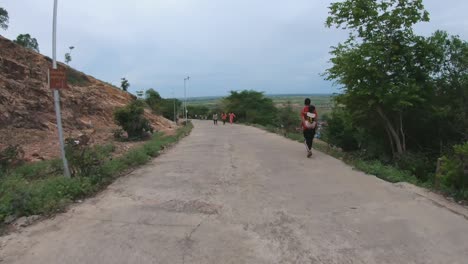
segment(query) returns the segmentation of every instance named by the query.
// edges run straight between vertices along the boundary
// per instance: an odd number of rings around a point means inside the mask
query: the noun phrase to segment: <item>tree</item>
[[[69,48],[69,52],[65,53],[65,63],[68,65],[72,60],[71,54],[73,49],[74,49],[74,46],[70,46]]]
[[[9,17],[7,10],[4,10],[6,9],[0,7],[0,28],[7,30],[8,29]]]
[[[225,98],[224,101],[225,109],[230,112],[235,112],[237,120],[243,122],[254,123],[264,125],[271,125],[275,124],[277,115],[277,110],[273,103],[271,99],[264,96],[262,92],[244,90],[240,92],[235,91],[231,91],[231,95]]]
[[[17,39],[13,41],[13,42],[22,46],[29,49],[39,52],[39,46],[37,41],[34,37],[33,39],[30,34],[20,34],[17,38]]]
[[[278,116],[279,122],[285,130],[287,132],[294,132],[298,126],[299,126],[301,121],[298,112],[294,111],[291,101],[287,101],[286,105],[284,107],[280,108],[278,112]]]
[[[162,98],[158,92],[153,89],[150,89],[146,91],[145,96],[146,97],[145,100],[148,106],[152,109],[154,113],[159,114],[161,114],[161,106]]]
[[[132,102],[128,105],[122,108],[117,109],[114,113],[114,119],[117,124],[122,127],[123,130],[127,132],[129,139],[138,139],[144,136],[145,133],[150,132],[152,133],[153,131],[149,121],[144,117],[144,104],[141,100],[137,100]]]
[[[416,23],[430,20],[428,14],[425,10],[421,0],[345,0],[347,1],[331,3],[330,14],[326,23],[327,27],[335,26],[350,30],[350,35],[347,41],[333,48],[331,53],[333,66],[327,70],[327,79],[334,80],[343,85],[344,93],[339,99],[340,103],[344,104],[354,117],[366,119],[370,116],[382,124],[392,150],[395,154],[403,154],[406,150],[406,137],[404,123],[404,113],[424,100],[421,92],[430,76],[430,62],[427,58],[423,38],[414,35],[412,27]]]
[[[121,87],[123,91],[127,91],[130,86],[130,84],[126,78],[121,78]]]

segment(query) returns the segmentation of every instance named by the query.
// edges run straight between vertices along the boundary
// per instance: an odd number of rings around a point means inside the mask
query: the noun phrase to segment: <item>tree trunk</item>
[[[399,126],[399,130],[401,134],[402,140],[402,148],[405,153],[406,149],[406,138],[403,127],[402,112],[400,112],[399,115],[399,119],[400,123]]]
[[[387,126],[384,123],[385,130],[389,139],[389,140],[391,147],[392,155],[394,158],[395,154],[395,148],[394,144],[393,139],[389,130]]]
[[[380,115],[383,120],[386,127],[390,133],[392,138],[398,154],[402,154],[404,151],[400,137],[398,133],[393,125],[386,115],[384,113],[380,106],[378,106],[377,109],[378,114]]]

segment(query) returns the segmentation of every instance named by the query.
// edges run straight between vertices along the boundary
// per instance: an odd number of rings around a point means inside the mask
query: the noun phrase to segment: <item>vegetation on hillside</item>
[[[235,112],[237,120],[241,122],[254,123],[263,125],[274,124],[277,119],[277,109],[270,98],[265,97],[263,93],[251,90],[246,90],[239,92],[235,91],[231,91],[231,94],[223,100],[223,108],[228,112]]]
[[[150,123],[144,116],[144,103],[139,100],[135,100],[128,105],[124,107],[117,109],[114,113],[114,118],[116,123],[127,133],[128,139],[133,140],[142,138],[149,133],[153,133],[153,129],[150,124]]]
[[[129,81],[125,78],[121,78],[121,87],[123,91],[127,91],[130,86],[130,85]]]
[[[154,113],[161,115],[170,120],[174,121],[174,112],[176,112],[176,117],[181,108],[182,103],[179,99],[169,98],[166,99],[161,97],[159,93],[153,89],[150,89],[146,91],[145,97],[145,101],[147,105],[151,108]]]
[[[39,52],[39,46],[36,38],[31,37],[31,35],[29,34],[21,34],[17,36],[17,38],[13,42],[26,48],[34,51]]]
[[[0,28],[4,29],[2,30],[6,30],[8,29],[9,17],[7,10],[4,10],[6,9],[0,7]]]

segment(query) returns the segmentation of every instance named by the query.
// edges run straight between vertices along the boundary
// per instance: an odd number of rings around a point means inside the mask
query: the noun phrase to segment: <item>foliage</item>
[[[0,28],[7,30],[8,29],[9,17],[7,10],[4,10],[6,9],[0,7]]]
[[[431,37],[424,37],[414,34],[413,27],[416,23],[428,21],[430,15],[425,11],[421,0],[361,0],[357,1],[346,0],[330,4],[330,15],[326,22],[328,27],[334,26],[349,30],[350,38],[332,49],[332,67],[327,70],[326,75],[329,80],[334,80],[343,87],[343,93],[336,97],[336,106],[328,121],[327,135],[329,142],[366,159],[377,158],[385,164],[390,164],[415,176],[422,182],[430,183],[433,179],[437,158],[452,151],[452,146],[468,140],[468,42],[442,31],[436,31]],[[452,184],[446,184],[447,188],[465,188],[463,184],[454,180],[458,174],[448,172],[444,178]],[[446,167],[455,166],[453,159],[446,155]]]
[[[13,168],[19,165],[23,162],[24,154],[24,152],[22,148],[18,145],[9,145],[4,148],[0,150],[0,172],[5,172],[12,168]]]
[[[162,115],[166,118],[174,121],[174,111],[176,111],[181,108],[182,103],[180,100],[171,98],[165,99],[160,96],[158,92],[153,89],[150,89],[146,91],[145,100],[146,104],[152,109],[154,113],[161,115]]]
[[[231,91],[231,95],[224,99],[224,107],[227,112],[234,112],[240,122],[244,122],[260,124],[262,125],[275,124],[277,112],[277,110],[273,103],[272,99],[265,97],[263,93],[251,90],[246,90],[239,92],[235,91]]]
[[[72,58],[70,53],[65,53],[65,63],[68,64],[72,61]]]
[[[162,98],[158,92],[153,89],[149,89],[148,91],[147,89],[145,96],[145,100],[147,104],[155,113],[160,114],[161,112],[161,104]]]
[[[88,143],[89,139],[83,137],[78,138],[67,138],[65,141],[65,148],[66,156],[68,160],[70,169],[72,176],[91,176],[99,173],[99,169],[105,161],[109,158],[110,154],[114,151],[114,146],[110,145],[106,146],[90,146]]]
[[[74,46],[70,46],[69,48],[69,52],[65,53],[65,63],[68,64],[72,61],[71,53],[74,48]]]
[[[187,108],[189,117],[194,118],[195,118],[196,115],[198,117],[203,116],[207,116],[209,115],[211,111],[210,110],[207,106],[201,105],[188,105]],[[218,115],[220,114],[218,111]]]
[[[465,171],[468,167],[468,142],[463,143],[465,144],[460,145],[456,145],[453,147],[454,153],[449,156],[444,156],[442,159],[441,166],[438,177],[440,177],[443,185],[447,187],[454,188],[458,190],[464,190],[468,189],[468,175],[465,174]]]
[[[17,36],[16,40],[13,41],[13,42],[26,48],[34,51],[39,52],[39,46],[37,41],[36,38],[31,37],[31,35],[29,34],[21,34]]]
[[[159,151],[166,146],[175,142],[189,133],[193,126],[190,124],[178,130],[175,135],[169,136],[165,136],[160,133],[155,133],[152,139],[142,146],[133,149],[122,156],[112,159],[107,159],[94,169],[95,173],[87,173],[90,175],[80,175],[86,171],[81,170],[73,178],[68,178],[64,177],[58,173],[60,164],[60,160],[38,162],[31,164],[26,164],[8,173],[0,182],[0,223],[2,223],[7,216],[14,216],[18,217],[31,215],[44,214],[51,214],[63,210],[68,204],[74,200],[83,198],[94,193],[113,181],[112,180],[133,166],[139,165],[158,155]],[[112,150],[112,146],[99,146],[92,149],[102,155],[108,155]]]
[[[89,78],[85,74],[67,66],[66,71],[67,82],[73,85],[82,86],[80,87],[86,86],[90,84],[90,82]]]
[[[123,91],[127,91],[130,86],[130,85],[129,81],[125,78],[121,78],[121,87]]]
[[[114,119],[117,124],[122,127],[122,129],[126,131],[129,139],[133,140],[136,139],[141,139],[147,132],[153,133],[153,129],[150,124],[150,123],[144,116],[144,105],[141,100],[137,100],[132,102],[128,105],[124,107],[117,109],[114,113]]]
[[[278,110],[278,122],[279,122],[286,133],[293,132],[299,127],[301,122],[299,113],[293,109],[292,103],[289,101],[287,101],[286,105]]]

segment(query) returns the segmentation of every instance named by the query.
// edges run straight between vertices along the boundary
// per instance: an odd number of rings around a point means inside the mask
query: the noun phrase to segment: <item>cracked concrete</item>
[[[306,159],[302,144],[250,127],[231,125],[213,127],[211,122],[198,121],[192,134],[149,164],[119,179],[101,194],[72,207],[67,212],[0,238],[0,258],[2,263],[113,263],[160,263],[164,264],[191,263],[253,263],[257,264],[310,263],[425,263],[464,264],[468,258],[468,232],[467,209],[422,189],[406,184],[391,184],[354,170],[340,161],[316,151],[312,159]]]

